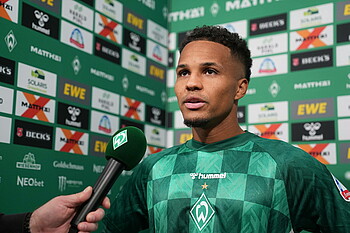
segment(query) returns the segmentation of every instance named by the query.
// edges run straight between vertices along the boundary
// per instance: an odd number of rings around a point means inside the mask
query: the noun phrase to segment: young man
[[[245,95],[248,85],[252,61],[246,43],[237,34],[233,34],[222,28],[210,26],[196,28],[185,40],[180,49],[180,59],[176,70],[177,74],[175,90],[179,106],[184,118],[184,123],[192,128],[193,138],[184,144],[167,149],[146,159],[139,165],[130,179],[123,188],[105,218],[106,232],[135,232],[149,228],[149,232],[187,232],[282,233],[299,232],[304,229],[313,232],[326,232],[341,233],[350,232],[350,202],[349,192],[331,174],[324,165],[303,151],[281,141],[264,139],[244,131],[238,126],[237,111],[238,100]]]

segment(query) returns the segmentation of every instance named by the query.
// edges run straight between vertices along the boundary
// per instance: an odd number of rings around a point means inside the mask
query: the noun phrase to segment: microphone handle
[[[95,184],[93,188],[93,192],[90,198],[80,206],[71,222],[71,227],[68,233],[78,233],[77,225],[81,222],[85,221],[86,217],[89,212],[94,211],[99,207],[118,177],[125,168],[125,165],[112,158],[109,158],[108,162]]]

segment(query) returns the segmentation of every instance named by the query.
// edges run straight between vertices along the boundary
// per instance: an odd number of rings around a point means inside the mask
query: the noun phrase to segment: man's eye
[[[186,70],[182,70],[178,72],[177,76],[184,76],[188,75],[189,72]]]
[[[217,71],[213,69],[206,69],[205,72],[205,74],[210,74],[208,75],[217,74]]]

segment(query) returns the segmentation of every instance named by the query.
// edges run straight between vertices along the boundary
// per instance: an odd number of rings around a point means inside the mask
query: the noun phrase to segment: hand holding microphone
[[[81,222],[85,221],[86,216],[90,211],[96,210],[115,182],[116,180],[123,170],[131,170],[140,162],[145,153],[147,144],[145,136],[141,130],[135,127],[129,126],[119,130],[112,136],[107,145],[106,150],[106,158],[108,162],[95,184],[93,188],[93,193],[89,200],[82,204],[71,222],[71,227],[69,233],[74,233],[78,232],[77,225]]]

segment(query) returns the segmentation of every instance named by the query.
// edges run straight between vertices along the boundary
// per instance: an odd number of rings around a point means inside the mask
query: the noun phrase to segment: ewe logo
[[[127,134],[127,130],[124,130],[122,131],[113,137],[113,149],[115,150],[119,147],[128,142]]]

